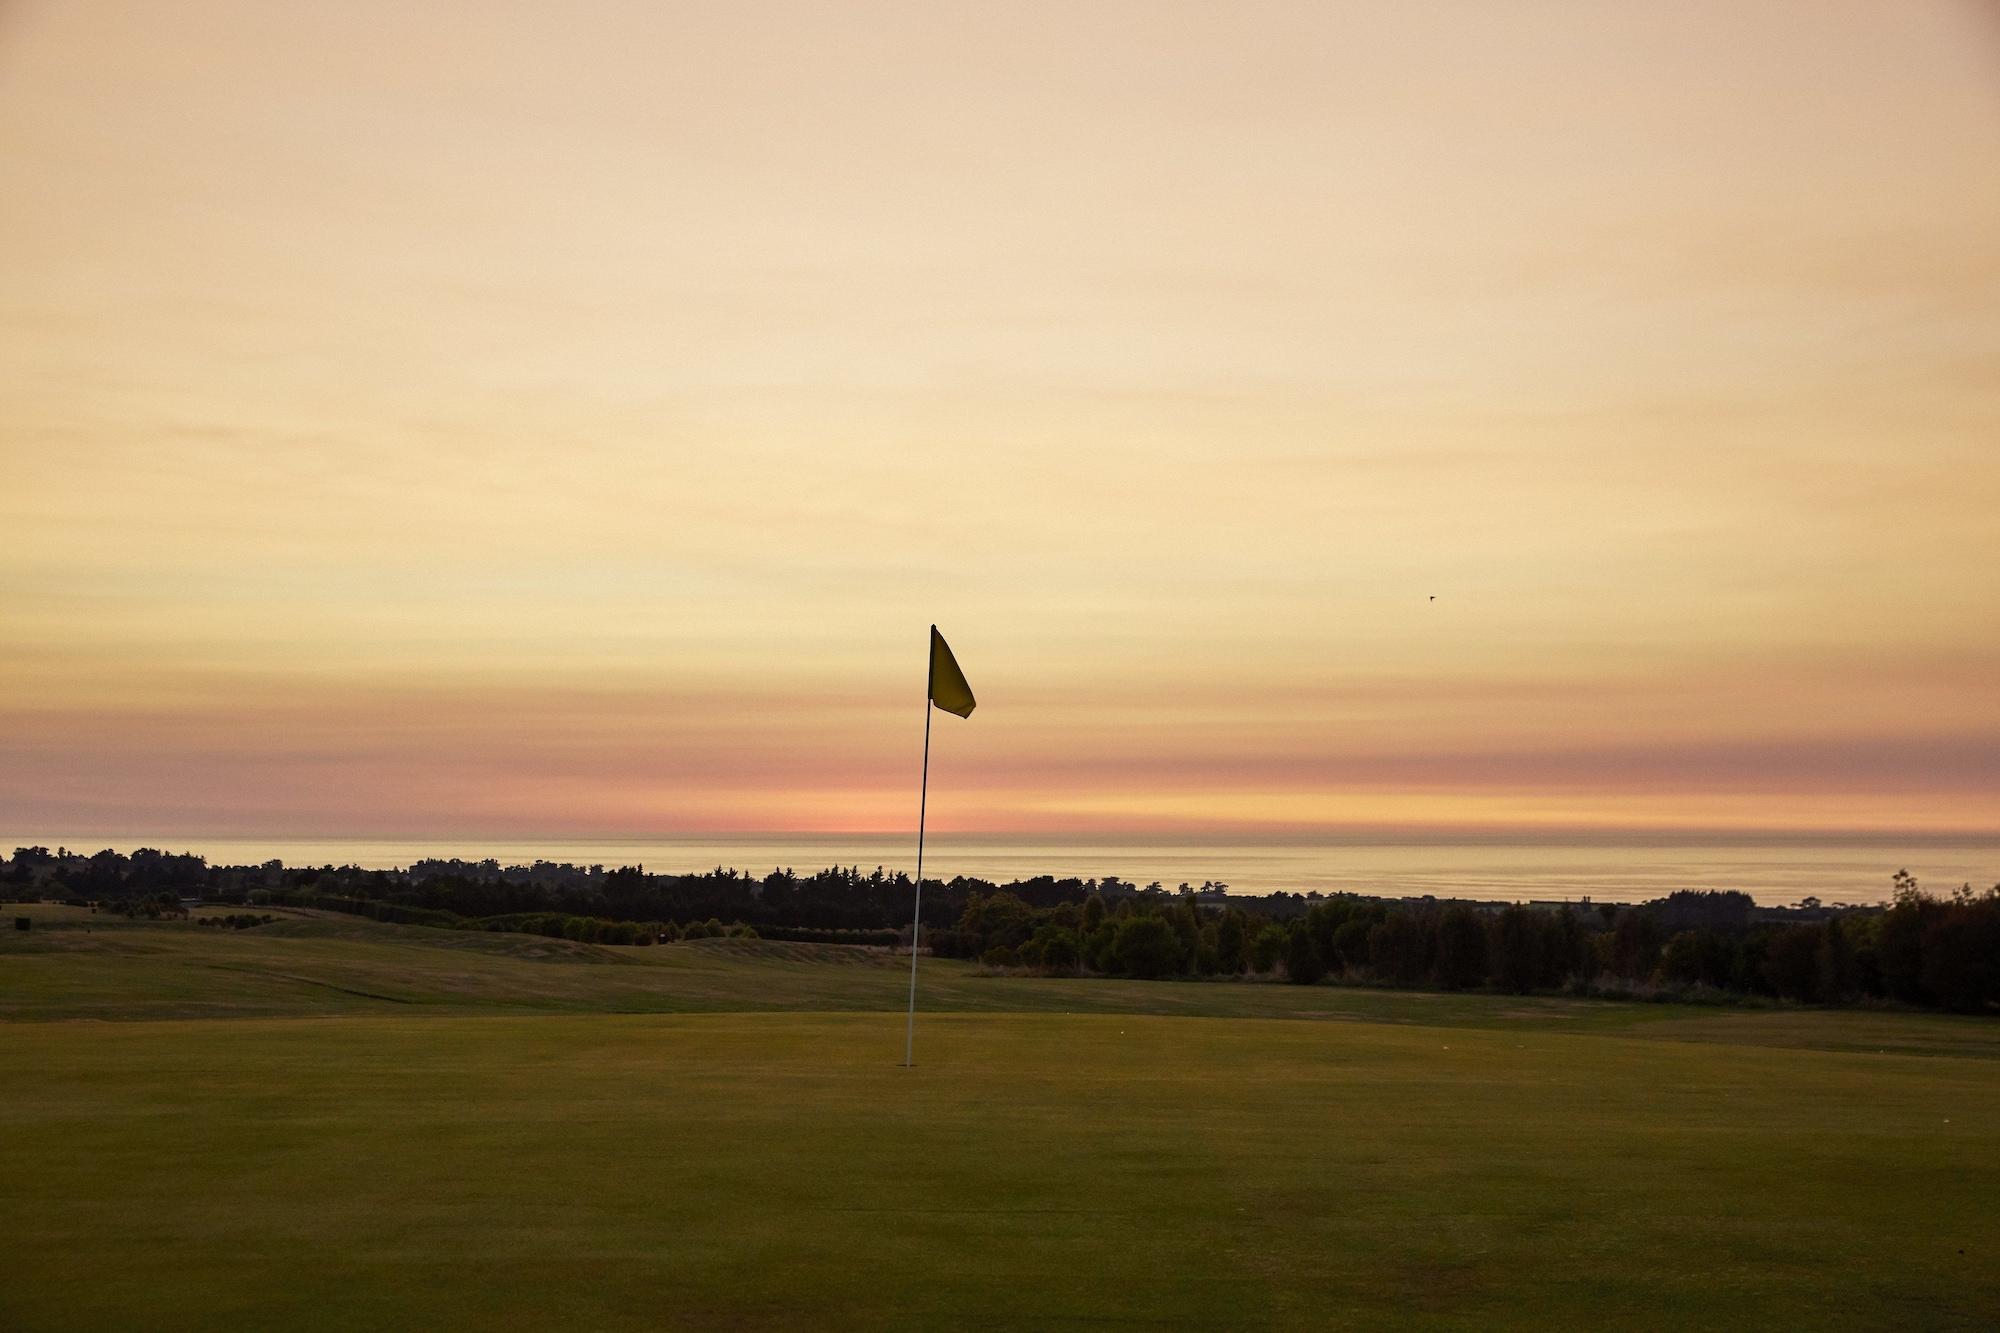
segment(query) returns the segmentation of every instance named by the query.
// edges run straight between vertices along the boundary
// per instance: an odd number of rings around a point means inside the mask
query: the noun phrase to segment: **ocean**
[[[972,876],[998,881],[1044,874],[1178,884],[1220,881],[1234,893],[1344,891],[1399,897],[1432,895],[1495,901],[1642,901],[1681,889],[1741,890],[1764,904],[1791,904],[1811,895],[1826,903],[1876,903],[1888,898],[1892,873],[1906,868],[1932,892],[2000,883],[2000,841],[1913,836],[1905,839],[1679,840],[1633,838],[1383,841],[1332,838],[1210,841],[1017,837],[933,833],[926,846],[926,877]],[[761,874],[780,866],[806,872],[837,864],[908,871],[914,867],[914,839],[907,835],[760,835],[614,838],[489,838],[79,837],[15,836],[3,846],[35,844],[89,851],[151,846],[203,854],[214,864],[255,864],[277,857],[289,865],[351,864],[393,869],[427,857],[496,858],[509,865],[541,859],[607,866],[640,865],[653,872],[689,872],[725,866]]]

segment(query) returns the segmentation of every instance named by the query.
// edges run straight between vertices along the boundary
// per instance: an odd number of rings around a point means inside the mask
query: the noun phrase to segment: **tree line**
[[[2000,885],[1979,894],[1966,885],[1943,899],[1925,893],[1906,872],[1897,872],[1889,906],[1832,911],[1815,920],[1769,920],[1745,893],[1684,891],[1638,906],[1603,905],[1594,910],[1337,896],[1315,903],[1294,921],[1271,921],[1233,907],[1209,910],[1193,900],[1161,905],[1130,897],[1111,904],[1100,896],[1040,910],[1004,891],[974,897],[953,926],[933,934],[934,950],[1004,969],[1149,978],[1268,976],[1299,984],[1332,982],[1405,988],[1686,998],[1764,997],[1835,1006],[1875,999],[1975,1013],[2000,1007]]]
[[[1249,977],[1396,987],[1706,998],[1760,996],[1821,1005],[1886,1000],[1973,1013],[2000,1007],[2000,887],[1935,896],[1898,871],[1886,907],[1827,909],[1810,899],[1799,909],[1759,908],[1745,893],[1685,891],[1638,906],[1549,907],[1311,894],[1227,897],[1225,885],[1181,886],[1178,893],[1119,880],[1037,877],[1001,885],[966,877],[925,883],[926,944],[940,956],[975,959],[995,969],[1144,978]],[[147,850],[84,854],[36,847],[0,859],[0,879],[12,897],[55,896],[142,916],[176,916],[185,896],[228,904],[309,906],[413,925],[527,932],[593,943],[646,944],[723,936],[907,947],[912,880],[902,873],[837,866],[804,875],[780,867],[761,877],[726,868],[686,875],[551,862],[505,867],[495,861],[429,860],[395,871],[354,867],[210,866],[198,855]]]

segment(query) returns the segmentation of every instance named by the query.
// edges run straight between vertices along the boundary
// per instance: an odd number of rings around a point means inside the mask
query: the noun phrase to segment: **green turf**
[[[1991,1024],[1931,1015],[1713,1009],[1255,985],[1036,981],[926,963],[926,1014],[916,1070],[900,1070],[902,961],[828,949],[715,945],[618,951],[308,918],[231,935],[177,925],[59,929],[53,916],[0,948],[0,1029],[0,1328],[1233,1326],[1986,1327],[2000,1305],[2000,1050]]]

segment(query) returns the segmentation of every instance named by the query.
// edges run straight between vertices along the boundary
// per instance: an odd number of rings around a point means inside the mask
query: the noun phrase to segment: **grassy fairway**
[[[142,1002],[137,982],[178,986],[172,1005],[344,1006],[336,1016],[1,1023],[0,1326],[8,1329],[1011,1325],[1015,1324],[1990,1327],[2000,1302],[2000,1066],[1990,1025],[1917,1015],[1726,1011],[1257,986],[1028,982],[936,968],[936,998],[969,1011],[925,1018],[916,1070],[901,1070],[899,1014],[798,1012],[837,997],[892,1009],[897,971],[758,950],[648,950],[649,961],[535,960],[463,941],[300,923],[272,936],[155,928],[71,948],[53,930],[0,948],[0,999],[54,1017],[64,959],[86,979],[84,1010]],[[1082,1011],[1145,1006],[1234,1016],[1272,1005],[1339,1023]],[[652,1008],[765,1008],[773,1013],[519,1013],[519,1008],[615,1008],[638,995]],[[510,1000],[517,968],[557,975]],[[331,977],[411,990],[383,1000]]]

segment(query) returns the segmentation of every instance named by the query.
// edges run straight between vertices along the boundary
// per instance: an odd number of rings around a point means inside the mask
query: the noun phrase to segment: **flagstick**
[[[920,785],[920,809],[915,906],[913,917],[911,948],[911,966],[905,1068],[913,1065],[914,1019],[917,979],[918,947],[921,905],[924,834],[927,793],[928,753],[933,712],[930,681],[927,677],[925,705],[925,727],[922,777]]]

